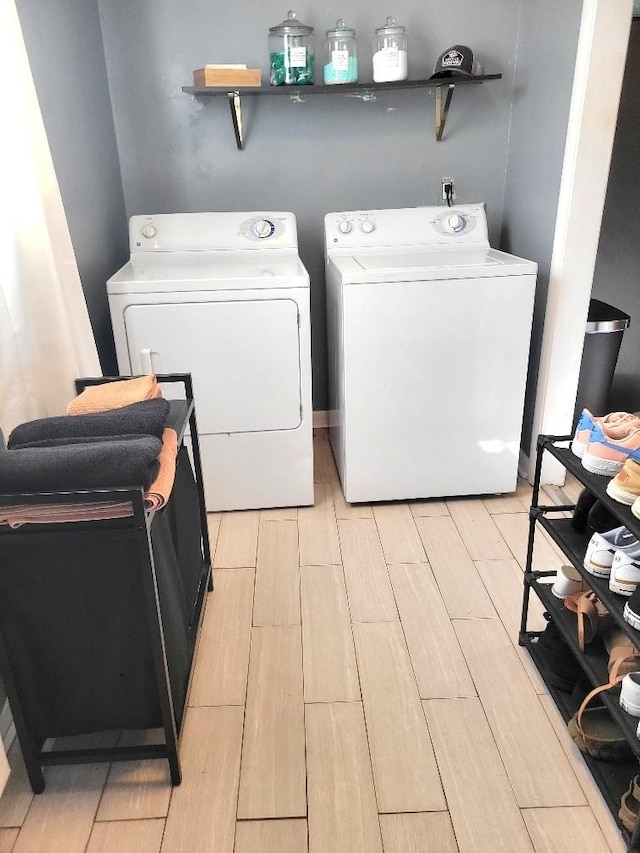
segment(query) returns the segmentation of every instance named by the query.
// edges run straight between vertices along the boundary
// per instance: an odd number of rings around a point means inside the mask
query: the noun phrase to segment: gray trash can
[[[601,416],[609,412],[608,399],[624,331],[630,324],[630,316],[623,311],[597,299],[591,299],[585,333],[585,338],[574,417],[574,424],[584,407],[596,415]]]

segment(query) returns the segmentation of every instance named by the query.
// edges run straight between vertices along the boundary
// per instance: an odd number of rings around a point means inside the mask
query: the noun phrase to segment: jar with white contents
[[[406,80],[408,75],[407,46],[407,39],[405,27],[396,23],[394,17],[388,16],[384,27],[376,29],[373,44],[373,82],[389,82]]]

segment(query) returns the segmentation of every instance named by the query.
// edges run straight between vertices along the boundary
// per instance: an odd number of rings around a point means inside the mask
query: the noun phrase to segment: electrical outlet
[[[446,203],[450,204],[455,197],[454,187],[454,183],[453,178],[447,177],[441,179],[441,200]]]

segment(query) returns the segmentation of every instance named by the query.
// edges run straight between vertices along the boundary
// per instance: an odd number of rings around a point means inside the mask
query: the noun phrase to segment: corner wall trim
[[[16,731],[8,701],[6,698],[0,714],[0,737],[1,737],[5,753],[7,754],[14,741],[16,736]]]
[[[317,410],[313,412],[313,428],[327,428],[329,424],[328,417],[328,411],[324,410]]]

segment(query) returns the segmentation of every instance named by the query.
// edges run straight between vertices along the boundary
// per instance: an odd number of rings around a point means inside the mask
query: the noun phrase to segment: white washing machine
[[[193,378],[207,510],[212,511],[313,504],[313,472],[309,276],[298,255],[295,215],[288,213],[264,213],[216,212],[131,217],[129,230],[131,255],[129,262],[107,281],[107,288],[120,374],[190,372]]]
[[[328,324],[329,390],[329,435],[347,502],[362,502],[510,492],[516,484],[537,264],[490,248],[484,204],[332,213],[324,217]]]

